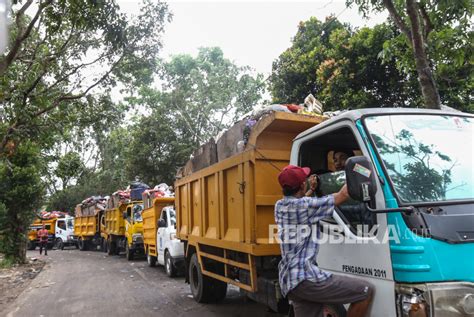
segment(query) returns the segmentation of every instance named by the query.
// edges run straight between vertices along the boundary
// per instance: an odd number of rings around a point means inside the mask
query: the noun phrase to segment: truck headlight
[[[419,287],[407,285],[397,285],[396,294],[397,292],[397,315],[403,317],[425,317],[430,316],[430,308],[426,299],[424,295],[425,291],[424,287]]]
[[[422,316],[443,317],[474,316],[474,283],[464,282],[446,282],[444,283],[430,283],[413,285],[403,284],[398,284],[396,288],[397,298],[397,310],[399,316],[414,317]]]
[[[138,234],[140,233],[136,234],[133,234],[132,237],[132,241],[136,243],[143,242],[143,239],[142,234]]]

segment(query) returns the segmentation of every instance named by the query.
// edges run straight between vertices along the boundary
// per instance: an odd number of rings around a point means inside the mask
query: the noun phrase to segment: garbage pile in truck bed
[[[91,196],[91,197],[84,199],[80,204],[76,205],[75,212],[76,217],[94,216],[99,212],[105,210],[107,205],[107,201],[108,197],[96,196]]]
[[[69,214],[64,212],[56,211],[49,211],[51,212],[45,211],[41,211],[38,215],[37,213],[38,218],[43,219],[49,219],[60,218],[64,217]]]
[[[125,190],[118,190],[111,195],[107,202],[107,209],[112,209],[117,207],[122,204],[127,204],[133,201],[138,201],[142,200],[142,193],[150,188],[147,184],[141,182],[135,181],[130,184]]]
[[[212,138],[193,153],[190,160],[183,167],[179,169],[176,176],[178,179],[189,175],[193,173],[246,150],[249,137],[255,125],[265,116],[274,112],[279,112],[296,113],[302,115],[323,117],[327,118],[337,113],[326,112],[323,114],[323,106],[314,96],[308,95],[305,100],[304,104],[297,105],[295,104],[275,104],[256,109],[247,115],[227,130],[220,133],[216,138]]]
[[[146,209],[151,207],[153,202],[153,199],[161,197],[174,197],[174,193],[171,187],[164,183],[162,183],[152,188],[154,189],[148,189],[143,192],[142,195],[143,200],[144,204],[144,208]]]

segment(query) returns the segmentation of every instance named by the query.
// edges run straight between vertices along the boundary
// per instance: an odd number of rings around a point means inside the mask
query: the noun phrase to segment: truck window
[[[60,229],[65,230],[66,230],[66,225],[65,221],[58,221],[57,225]]]
[[[168,227],[168,223],[167,210],[165,209],[162,210],[161,219],[163,219],[167,225]]]
[[[137,204],[133,206],[133,220],[136,221],[142,221],[142,217],[143,205],[141,204]]]
[[[344,127],[316,137],[302,144],[300,152],[299,162],[300,166],[306,166],[311,168],[311,172],[319,176],[320,182],[317,192],[318,196],[328,195],[337,191],[345,184],[345,171],[336,169],[333,158],[336,152],[344,152],[349,156],[360,154],[360,148],[355,137],[350,128]],[[376,223],[376,215],[367,210],[364,204],[351,199],[350,200],[336,208],[336,212],[340,215],[352,232],[356,233],[370,230]]]

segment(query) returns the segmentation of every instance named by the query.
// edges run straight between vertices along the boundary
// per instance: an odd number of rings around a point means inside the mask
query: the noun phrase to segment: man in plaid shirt
[[[358,279],[336,275],[323,271],[317,266],[316,259],[319,249],[316,231],[319,220],[331,216],[335,207],[345,202],[349,197],[345,184],[338,193],[322,197],[310,197],[316,188],[317,182],[314,176],[309,178],[310,189],[306,191],[306,180],[310,173],[310,169],[289,165],[279,174],[278,179],[283,190],[284,198],[278,201],[275,206],[275,220],[279,228],[280,245],[282,258],[279,264],[279,281],[283,296],[287,296],[292,303],[296,317],[316,316],[322,316],[323,310],[323,304],[344,304],[351,303],[347,317],[365,316],[368,311],[372,296],[372,286],[364,281]]]

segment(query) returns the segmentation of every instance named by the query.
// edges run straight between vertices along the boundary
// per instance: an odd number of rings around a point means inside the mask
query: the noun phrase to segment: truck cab
[[[124,213],[125,225],[125,230],[126,242],[125,249],[126,257],[129,261],[133,260],[136,255],[144,255],[143,238],[143,223],[142,214],[144,207],[142,201],[132,201],[127,207]]]
[[[48,232],[48,247],[51,248],[54,246],[58,249],[64,249],[64,246],[75,245],[77,246],[77,240],[74,236],[74,217],[68,215],[61,217],[56,217],[48,219],[36,219],[30,227],[28,235],[28,250],[34,250],[39,243],[39,240],[37,236],[37,231],[41,229],[44,224]]]
[[[158,253],[157,260],[158,264],[163,265],[168,276],[173,277],[175,276],[184,269],[184,244],[176,236],[176,213],[174,207],[169,206],[164,208],[163,207],[158,223],[158,227],[156,237]]]
[[[74,217],[66,216],[66,217],[57,219],[55,227],[55,241],[54,243],[57,249],[64,249],[64,247],[72,245],[77,246],[77,240],[74,236]]]
[[[335,192],[346,182],[352,199],[335,209],[334,216],[319,222],[320,249],[317,261],[321,268],[334,274],[350,276],[369,281],[376,289],[369,316],[474,316],[474,188],[473,155],[474,116],[460,112],[449,112],[414,109],[366,109],[347,112],[324,122],[298,135],[293,142],[290,164],[310,167],[313,173],[319,174],[321,196]],[[335,171],[333,157],[336,149],[352,150],[353,156],[347,160],[344,171]]]

